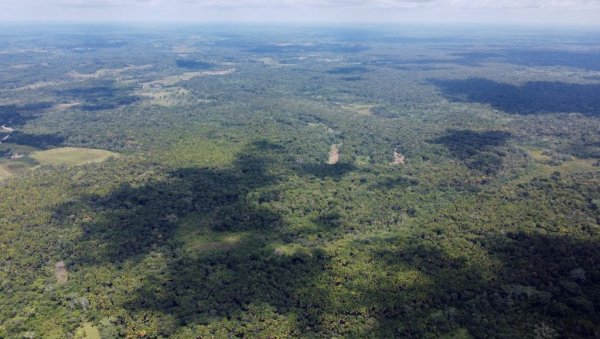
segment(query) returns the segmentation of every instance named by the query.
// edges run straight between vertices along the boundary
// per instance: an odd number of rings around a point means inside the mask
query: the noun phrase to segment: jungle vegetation
[[[99,335],[103,338],[346,337],[459,338],[587,338],[600,337],[600,47],[597,33],[527,34],[490,30],[483,32],[397,28],[216,28],[200,27],[150,29],[118,26],[22,28],[6,26],[0,37],[0,338],[69,338]]]

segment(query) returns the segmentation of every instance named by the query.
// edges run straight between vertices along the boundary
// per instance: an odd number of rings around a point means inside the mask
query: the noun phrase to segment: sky
[[[19,21],[29,21],[118,22],[151,22],[200,23],[221,22],[244,23],[413,23],[462,23],[572,25],[589,25],[600,26],[600,0],[0,0],[0,22]]]

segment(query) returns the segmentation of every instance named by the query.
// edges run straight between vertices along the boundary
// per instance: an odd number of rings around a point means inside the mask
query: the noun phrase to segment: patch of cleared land
[[[19,70],[26,69],[32,66],[28,64],[17,64],[15,65],[10,65],[9,68],[12,69]]]
[[[1,162],[0,165],[0,180],[6,179],[7,178],[13,175],[12,174],[12,173],[7,170]]]
[[[227,70],[208,71],[196,72],[188,72],[181,74],[167,77],[150,82],[142,83],[142,88],[138,92],[139,95],[148,98],[152,104],[163,106],[173,106],[184,101],[184,97],[188,95],[189,91],[180,87],[172,87],[180,81],[187,81],[197,77],[203,76],[226,75],[235,72],[235,69],[229,69]]]
[[[10,160],[4,159],[0,159],[0,180],[5,179],[12,176],[16,176],[24,173],[39,164],[36,161],[28,157],[22,157],[20,156]]]
[[[335,130],[334,130],[328,126],[322,123],[308,123],[308,127],[313,128],[318,128],[320,127],[325,128],[328,133],[335,133]]]
[[[38,82],[35,82],[35,83],[11,89],[8,90],[18,91],[29,90],[34,90],[52,86],[60,85],[65,84],[65,82],[59,81],[42,81]]]
[[[188,250],[196,252],[201,251],[227,251],[232,249],[237,246],[242,238],[241,234],[230,234],[228,235],[222,235],[217,239],[213,241],[207,239],[203,237],[199,237],[191,241],[187,246]]]
[[[535,162],[540,165],[537,171],[542,171],[542,173],[550,174],[557,171],[563,174],[596,171],[600,171],[600,167],[594,166],[597,160],[593,159],[583,159],[575,157],[570,160],[563,161],[560,165],[551,165],[550,162],[553,159],[549,156],[542,153],[544,152],[539,150],[534,150],[529,152]]]
[[[394,150],[394,156],[392,164],[397,165],[401,165],[405,164],[406,159],[405,156],[398,151],[396,150]]]
[[[339,152],[339,147],[342,145],[340,144],[333,144],[331,147],[329,154],[329,158],[328,159],[327,164],[332,165],[338,163],[340,157]]]
[[[27,155],[20,154],[13,159],[0,159],[0,180],[11,176],[15,176],[42,165],[53,165],[76,166],[85,164],[102,162],[111,157],[120,156],[116,153],[104,150],[69,147],[65,147],[42,151],[33,151]]]
[[[205,76],[226,75],[234,73],[236,69],[229,69],[225,70],[206,71],[192,72],[186,72],[178,75],[168,76],[161,79],[149,82],[142,83],[142,89],[159,88],[163,86],[171,86],[181,81],[187,81],[197,77]]]
[[[299,244],[274,244],[269,247],[273,247],[273,253],[278,256],[292,256],[298,254],[306,255],[307,256],[312,257],[313,253],[305,247]]]
[[[341,108],[345,110],[350,111],[358,115],[363,116],[373,116],[373,114],[372,110],[374,106],[375,105],[363,104],[350,104],[348,105],[342,105]]]
[[[238,246],[246,238],[248,234],[243,232],[215,232],[211,230],[209,221],[205,219],[197,217],[195,217],[180,221],[177,236],[184,244],[184,249],[190,253],[201,253],[219,251],[228,251]]]
[[[255,59],[256,61],[261,63],[265,65],[272,66],[280,66],[280,63],[276,60],[270,57],[263,57]]]
[[[66,110],[76,106],[80,104],[79,102],[74,102],[72,103],[63,103],[54,105],[53,108],[57,110]]]
[[[82,324],[82,326],[77,329],[75,333],[75,338],[80,339],[78,338],[93,339],[100,339],[101,335],[100,330],[91,323],[90,322],[86,322]]]
[[[185,97],[189,96],[189,90],[179,87],[170,87],[168,88],[148,88],[138,91],[138,94],[149,99],[151,104],[162,106],[174,106],[184,101]]]
[[[65,263],[62,261],[55,263],[55,277],[56,279],[58,284],[63,284],[67,282],[68,280],[68,271],[67,271]]]
[[[44,151],[34,152],[30,154],[30,157],[40,163],[40,165],[59,165],[74,166],[105,161],[107,159],[114,156],[118,156],[118,154],[113,152],[97,149],[93,149],[69,147],[64,147]]]
[[[529,153],[535,164],[534,167],[516,180],[517,183],[525,183],[530,181],[536,177],[548,177],[557,172],[563,175],[591,172],[600,172],[600,167],[596,166],[595,165],[598,160],[594,159],[584,159],[573,157],[572,160],[564,161],[558,165],[550,165],[551,157],[544,154],[542,150],[529,150]]]
[[[172,49],[172,51],[182,57],[185,57],[191,53],[197,52],[198,50],[197,44],[198,42],[204,40],[200,37],[192,37],[189,41],[183,42],[174,46]]]
[[[539,165],[537,171],[539,174],[541,169],[542,173],[550,174],[557,171],[563,174],[596,171],[600,171],[600,167],[595,166],[593,165],[598,161],[594,159],[583,159],[572,156],[572,160],[567,160],[558,165],[551,165],[550,163],[552,159],[550,156],[543,154],[543,151],[539,150],[530,150],[529,152],[535,163]]]
[[[117,76],[123,73],[131,71],[147,69],[153,67],[152,63],[147,65],[135,66],[127,66],[122,68],[108,69],[100,69],[93,73],[80,73],[76,71],[72,71],[67,73],[68,76],[72,78],[77,79],[83,80],[92,79],[104,77]]]

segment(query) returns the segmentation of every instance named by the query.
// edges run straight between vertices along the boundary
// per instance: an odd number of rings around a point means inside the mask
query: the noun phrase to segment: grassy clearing
[[[62,148],[59,148],[31,153],[30,157],[35,160],[41,165],[57,165],[76,166],[91,163],[101,162],[111,157],[119,155],[118,154],[105,150],[81,148],[69,147]]]
[[[190,72],[186,72],[181,74],[169,76],[163,78],[155,81],[142,83],[142,88],[145,89],[151,88],[159,86],[172,86],[176,84],[181,81],[187,81],[197,77],[203,76],[226,75],[234,73],[236,69],[228,69],[224,70],[206,71]]]
[[[185,100],[189,94],[189,91],[183,88],[179,87],[170,87],[168,88],[146,88],[142,90],[138,91],[139,95],[143,96],[149,99],[151,104],[168,107],[170,106],[174,106],[181,103],[186,101]]]
[[[0,180],[3,180],[13,175],[12,174],[12,173],[7,170],[4,166],[4,165],[0,163]]]
[[[2,180],[12,176],[16,176],[21,174],[29,170],[39,164],[36,160],[28,157],[18,158],[20,159],[8,160],[0,160],[0,180]]]
[[[350,111],[360,116],[373,116],[373,114],[372,110],[374,106],[375,105],[365,104],[350,104],[346,105],[342,105],[341,108],[345,110]]]
[[[563,174],[587,172],[600,171],[599,167],[594,166],[595,160],[593,159],[583,159],[575,157],[571,160],[564,161],[558,165],[551,165],[550,162],[552,159],[550,156],[543,154],[541,150],[531,150],[530,155],[538,166],[537,172],[547,174],[549,175],[557,171]]]
[[[186,139],[176,143],[166,152],[159,156],[160,159],[175,166],[184,167],[193,167],[200,168],[204,167],[217,168],[226,166],[232,164],[244,145],[221,140],[218,141],[201,138],[194,138],[192,139]]]
[[[3,151],[10,150],[14,155],[14,153],[23,154],[28,154],[33,152],[40,151],[40,149],[38,148],[26,145],[22,145],[11,143],[4,143],[0,144],[0,152]],[[0,136],[2,136],[1,132]]]
[[[584,159],[573,157],[573,160],[565,161],[558,165],[550,165],[551,157],[544,154],[543,155],[541,150],[529,150],[529,153],[535,164],[534,168],[533,168],[516,180],[516,183],[525,183],[530,181],[536,177],[549,177],[557,172],[563,175],[591,172],[600,172],[600,167],[594,166],[596,160],[592,159]]]
[[[178,231],[178,239],[182,241],[184,250],[190,253],[198,253],[218,251],[228,251],[238,246],[248,235],[246,232],[218,232],[212,231],[206,221],[199,217],[192,217],[181,222]]]
[[[93,73],[83,74],[85,73],[80,73],[76,71],[72,71],[66,74],[70,77],[79,80],[84,80],[100,78],[107,77],[114,77],[126,72],[149,69],[155,65],[147,64],[148,65],[134,66],[130,66],[119,68],[114,68],[110,69],[108,68],[104,69],[100,69]]]
[[[80,104],[80,102],[73,102],[71,103],[62,103],[54,105],[53,108],[55,110],[66,110],[74,107]]]
[[[13,176],[17,176],[26,172],[36,167],[43,165],[56,165],[75,166],[105,161],[106,159],[115,156],[119,154],[104,150],[67,147],[41,151],[31,151],[35,148],[30,148],[30,154],[17,159],[0,159],[0,180]],[[28,146],[22,146],[25,148]]]
[[[75,338],[97,339],[101,338],[100,330],[91,323],[89,322],[84,322],[81,327],[76,330],[75,334]]]
[[[313,128],[324,128],[328,134],[329,133],[334,134],[335,132],[335,130],[326,125],[322,123],[307,123],[308,127]]]

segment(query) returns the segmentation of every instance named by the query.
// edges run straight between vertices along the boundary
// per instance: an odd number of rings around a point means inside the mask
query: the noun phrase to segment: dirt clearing
[[[62,284],[66,283],[68,280],[68,271],[67,271],[65,263],[62,261],[55,263],[55,277],[57,281],[57,283]]]
[[[331,147],[329,154],[329,158],[327,164],[332,165],[333,165],[339,162],[340,157],[339,152],[339,147],[342,145],[340,144],[333,144]]]
[[[53,108],[56,110],[66,110],[74,107],[80,104],[79,102],[74,102],[72,103],[62,103],[54,105]]]
[[[357,115],[362,116],[373,116],[373,111],[371,110],[375,107],[374,105],[366,104],[349,104],[347,105],[342,105],[341,108],[345,110],[350,111]]]
[[[392,164],[395,165],[404,165],[406,161],[406,160],[405,156],[398,151],[396,150],[394,150],[394,156]]]

